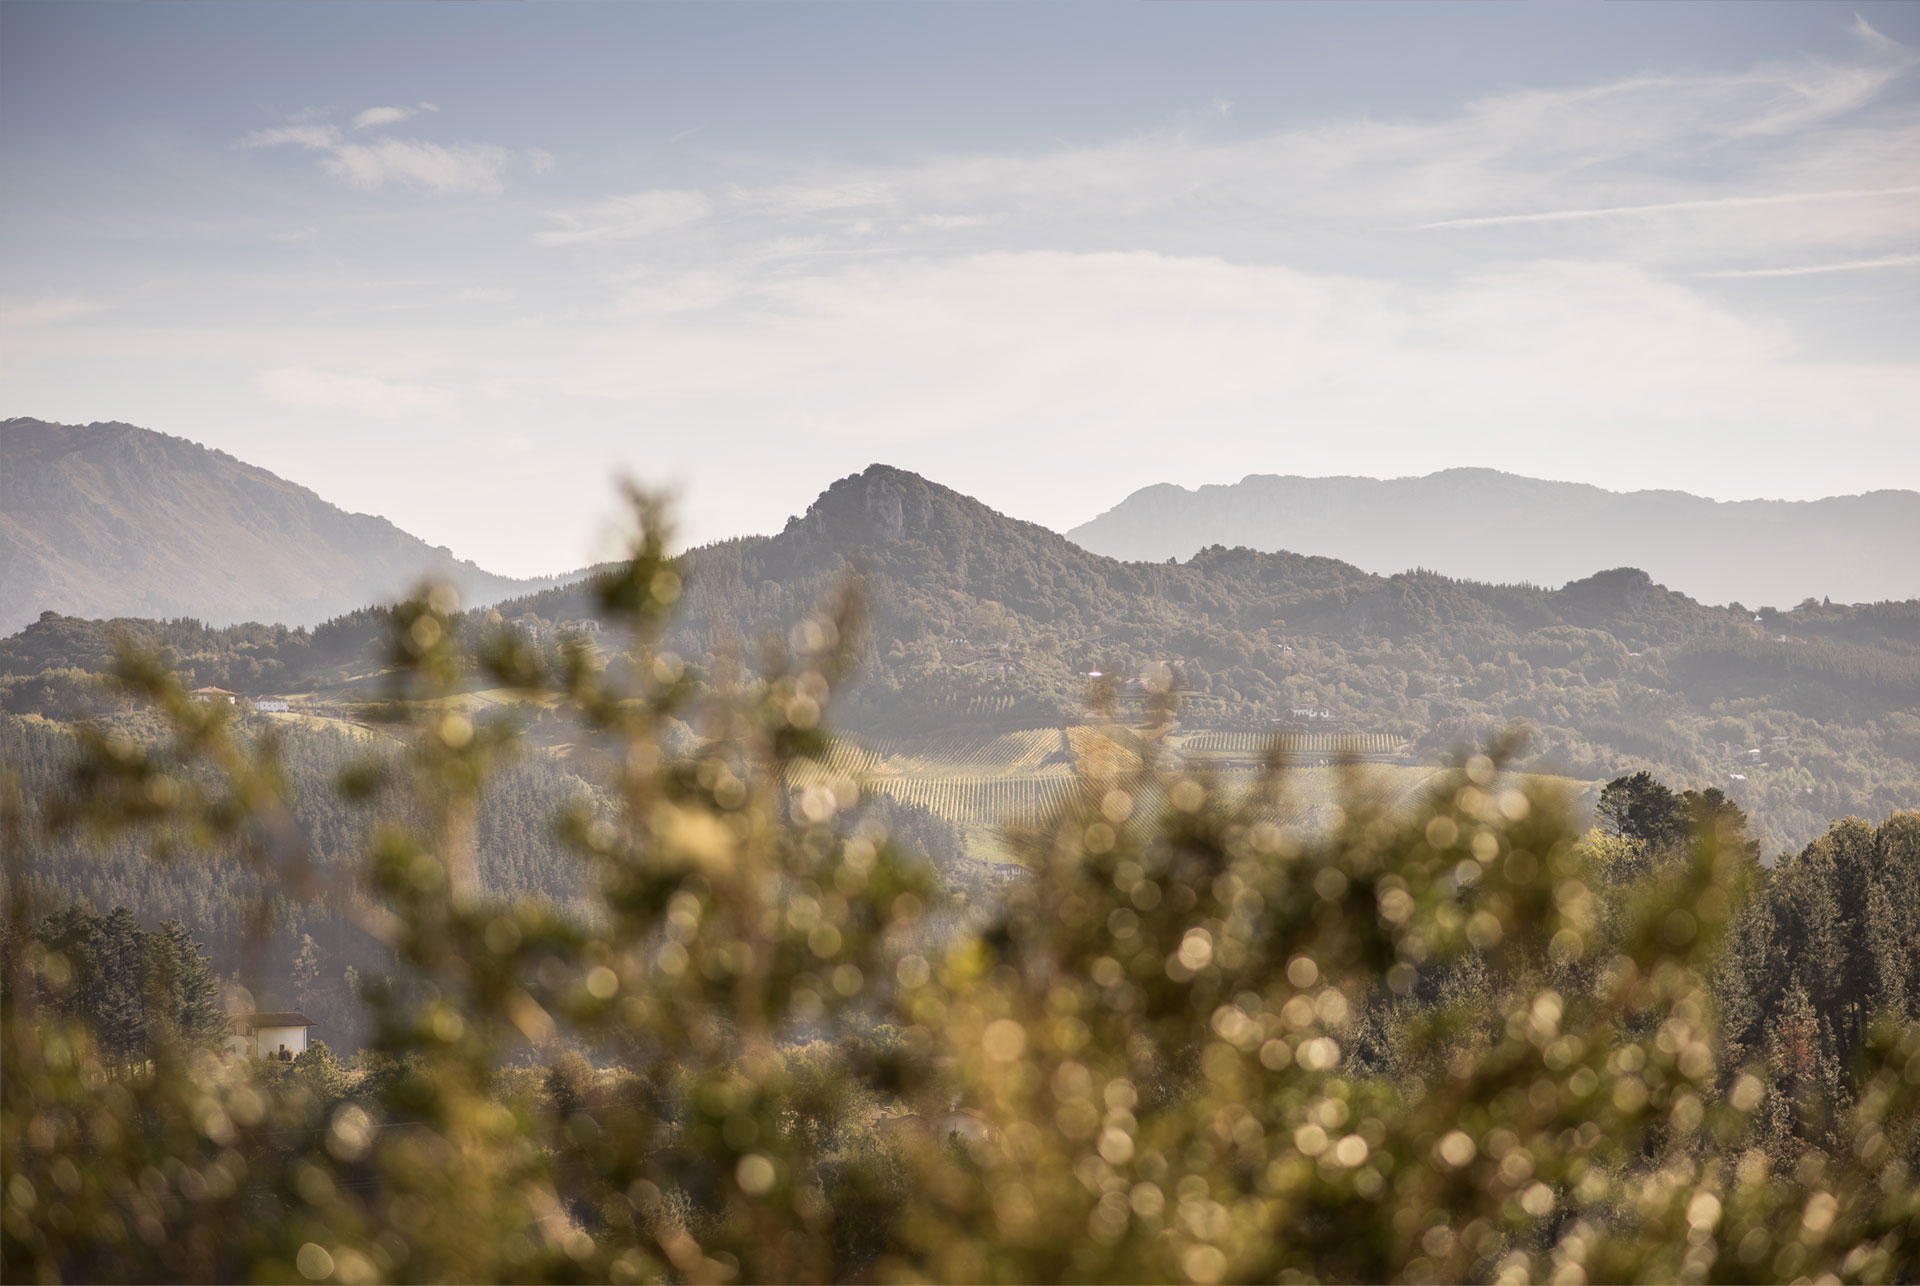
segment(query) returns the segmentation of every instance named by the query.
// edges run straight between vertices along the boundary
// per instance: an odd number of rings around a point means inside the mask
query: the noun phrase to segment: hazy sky
[[[1397,476],[1468,463],[1610,486],[1796,498],[1920,483],[1920,5],[1169,5],[445,5],[33,4],[0,6],[0,415],[134,422],[222,448],[509,574],[559,570],[603,551],[615,473],[679,486],[690,539],[776,528],[832,480],[880,460],[917,470],[1015,514],[1064,529],[1152,481],[1225,482],[1256,472]]]

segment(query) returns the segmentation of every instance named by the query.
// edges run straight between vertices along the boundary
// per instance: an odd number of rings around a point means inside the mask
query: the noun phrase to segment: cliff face
[[[1326,555],[1383,575],[1420,567],[1475,581],[1559,586],[1603,568],[1631,566],[1703,602],[1788,607],[1810,596],[1854,603],[1920,596],[1920,564],[1906,552],[1920,545],[1920,493],[1893,490],[1804,502],[1770,501],[1719,502],[1674,491],[1611,492],[1594,486],[1531,479],[1485,469],[1452,469],[1424,477],[1389,479],[1255,475],[1233,484],[1193,490],[1162,484],[1145,488],[1067,536],[1089,549],[1120,558],[1154,561],[1182,558],[1213,544]]]
[[[400,594],[426,576],[453,581],[470,604],[544,587],[549,581],[519,581],[493,575],[372,515],[347,513],[294,483],[193,442],[118,422],[76,426],[13,418],[0,423],[0,632],[12,632],[47,610],[86,617],[195,617],[214,625],[253,620],[305,625]]]

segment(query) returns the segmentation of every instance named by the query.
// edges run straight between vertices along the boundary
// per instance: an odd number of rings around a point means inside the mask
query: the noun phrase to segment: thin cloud
[[[412,106],[379,106],[367,108],[353,117],[351,124],[357,130],[399,123],[424,112],[434,112],[439,109],[430,103],[420,103]]]
[[[1867,22],[1863,16],[1856,12],[1853,16],[1852,32],[1877,50],[1894,50],[1903,48],[1899,43],[1886,36]]]
[[[287,145],[297,145],[313,150],[323,150],[337,146],[340,137],[338,129],[332,125],[314,124],[293,124],[272,128],[252,131],[242,137],[238,145],[243,148],[254,148]]]
[[[1908,253],[1833,263],[1705,272],[1696,275],[1706,278],[1767,278],[1790,277],[1840,272],[1920,266],[1920,254]]]
[[[1023,152],[939,154],[905,165],[810,164],[727,189],[738,211],[822,231],[846,229],[846,215],[886,213],[908,228],[941,231],[920,219],[967,210],[1009,231],[1074,228],[1105,243],[1190,246],[1196,211],[1205,213],[1208,241],[1240,253],[1298,255],[1323,246],[1345,254],[1381,231],[1535,225],[1561,235],[1564,253],[1614,252],[1638,262],[1727,261],[1729,253],[1763,260],[1863,258],[1911,230],[1910,206],[1867,196],[1909,194],[1919,177],[1920,120],[1905,101],[1864,115],[1915,64],[1905,47],[1873,47],[1853,64],[1801,59],[1716,75],[1643,74],[1593,84],[1495,93],[1431,118],[1334,120],[1256,133],[1193,117],[1168,128],[1097,143]],[[1608,216],[1746,211],[1739,219],[1667,220],[1624,244]],[[1777,205],[1804,205],[1803,217],[1773,218]]]
[[[474,193],[492,194],[503,189],[512,154],[504,148],[488,144],[462,144],[448,145],[388,138],[368,144],[346,143],[334,147],[322,161],[322,169],[354,186],[371,191],[392,182],[441,194]]]
[[[1413,231],[1567,222],[1624,216],[1688,212],[1878,198],[1920,194],[1920,184],[1894,187],[1693,199],[1669,202],[1456,218],[1413,225]]]
[[[465,193],[492,194],[502,190],[514,153],[497,145],[464,143],[450,145],[385,137],[365,142],[347,141],[333,125],[300,124],[253,131],[241,138],[239,147],[254,148],[290,145],[323,153],[320,164],[325,173],[363,190],[373,190],[392,183],[445,195]],[[537,171],[539,157],[531,158]]]
[[[571,211],[552,211],[548,216],[562,226],[537,234],[536,240],[543,244],[556,245],[644,238],[700,221],[711,211],[711,201],[696,190],[654,189],[608,199]]]

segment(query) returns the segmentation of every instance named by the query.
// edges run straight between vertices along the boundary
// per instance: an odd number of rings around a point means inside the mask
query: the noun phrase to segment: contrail
[[[1920,194],[1920,184],[1878,189],[1844,189],[1821,192],[1709,198],[1649,204],[1461,218],[1414,225],[1409,230],[1430,230],[1535,223],[1566,222],[1615,216],[1765,206]]]
[[[1752,278],[1785,277],[1847,271],[1920,265],[1920,253],[1906,253],[1866,259],[1824,264],[1769,268],[1726,270],[1700,273],[1695,276],[1710,278]]]

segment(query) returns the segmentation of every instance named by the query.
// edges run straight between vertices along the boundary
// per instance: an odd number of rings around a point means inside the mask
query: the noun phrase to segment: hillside
[[[1720,785],[1752,812],[1768,846],[1803,843],[1838,815],[1883,815],[1920,797],[1920,601],[1741,612],[1702,604],[1627,566],[1592,572],[1556,590],[1476,583],[1428,573],[1381,576],[1327,557],[1210,547],[1181,563],[1122,563],[903,470],[877,466],[836,483],[779,534],[694,550],[676,647],[692,658],[730,640],[751,642],[810,611],[857,574],[869,611],[859,676],[835,707],[841,725],[872,737],[1059,727],[1084,721],[1091,671],[1115,681],[1121,705],[1138,697],[1136,678],[1161,666],[1180,699],[1183,726],[1257,734],[1324,728],[1391,737],[1430,762],[1455,745],[1515,724],[1532,730],[1528,768],[1590,781],[1649,766],[1688,786]],[[500,607],[556,620],[588,610],[579,590],[557,590]]]
[[[183,439],[115,422],[75,426],[16,417],[0,423],[0,630],[13,631],[48,610],[85,617],[194,617],[216,625],[251,620],[306,626],[403,592],[428,575],[455,582],[474,603],[550,584],[498,577],[412,536],[380,517],[344,512],[296,483]]]
[[[777,535],[730,541],[690,551],[680,617],[666,641],[704,673],[716,652],[737,652],[751,667],[760,646],[856,582],[867,605],[856,675],[829,712],[834,724],[865,747],[913,746],[914,774],[941,781],[1031,775],[1015,761],[968,766],[926,749],[934,738],[995,738],[1085,726],[1096,689],[1122,721],[1142,715],[1155,687],[1178,698],[1178,740],[1189,748],[1237,746],[1236,759],[1277,733],[1303,746],[1351,744],[1406,764],[1435,763],[1452,748],[1515,725],[1531,731],[1523,769],[1590,782],[1649,767],[1679,787],[1719,786],[1750,812],[1770,852],[1803,845],[1837,816],[1883,816],[1920,800],[1920,601],[1753,611],[1706,606],[1630,567],[1595,572],[1555,590],[1464,581],[1429,573],[1381,576],[1330,558],[1210,546],[1185,562],[1131,563],[1105,557],[911,473],[879,465],[834,484]],[[383,614],[362,611],[314,632],[164,629],[51,617],[0,643],[0,670],[18,675],[106,665],[116,628],[166,648],[189,679],[250,692],[307,692],[348,712]],[[576,583],[509,600],[467,618],[476,633],[507,617],[544,646],[557,646],[564,622],[593,612],[587,587]],[[58,700],[80,710],[94,698],[54,678],[9,681],[5,708],[24,714]],[[924,801],[962,821],[981,810],[959,802]]]
[[[1419,566],[1475,581],[1559,586],[1602,567],[1630,565],[1704,602],[1788,606],[1809,597],[1864,602],[1920,596],[1920,568],[1906,552],[1920,546],[1920,493],[1891,490],[1805,502],[1762,500],[1718,502],[1675,491],[1612,492],[1586,485],[1532,479],[1486,469],[1460,469],[1400,479],[1253,475],[1235,484],[1186,489],[1164,484],[1143,489],[1067,535],[1090,550],[1144,562],[1186,557],[1214,544],[1326,554],[1385,575]]]

